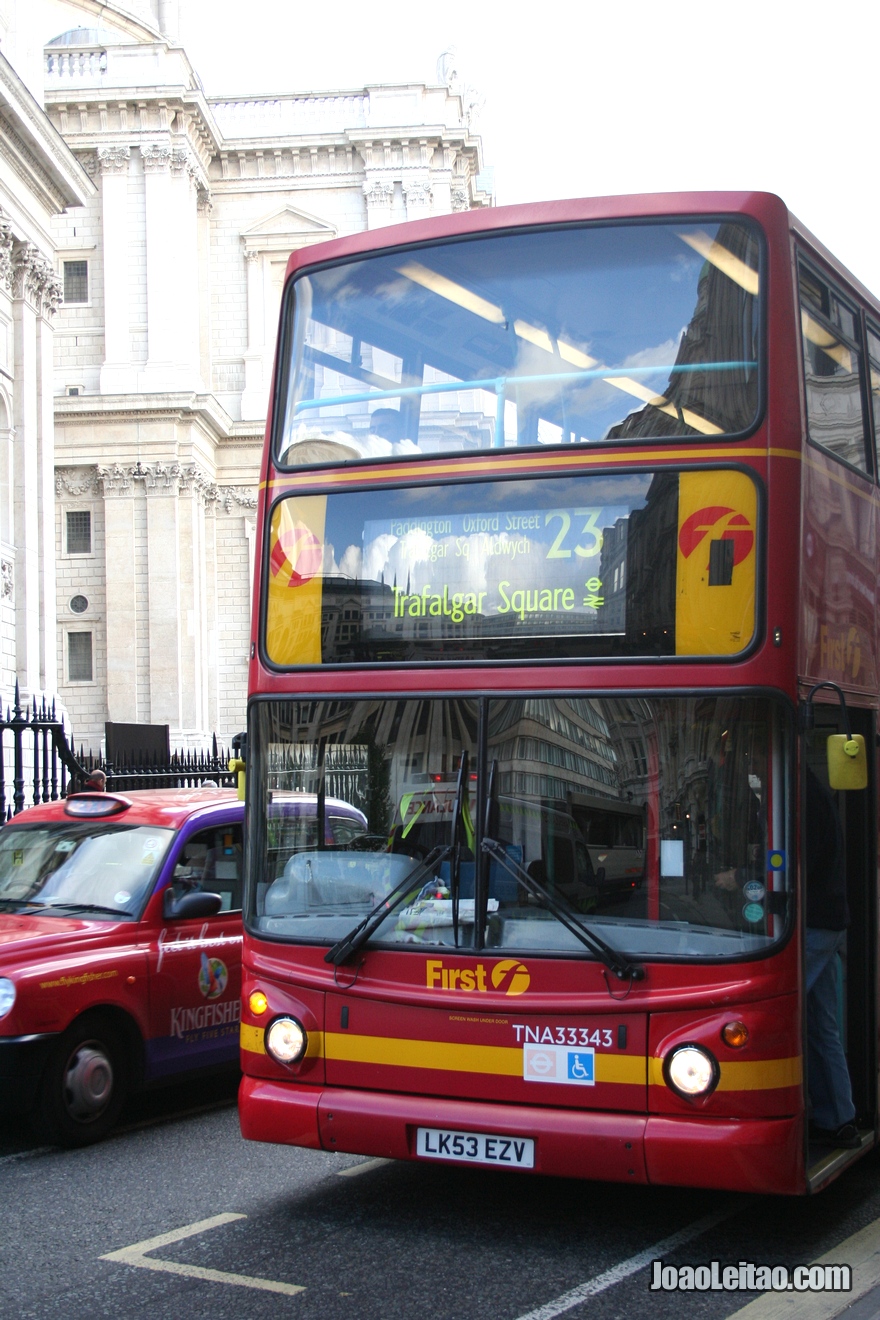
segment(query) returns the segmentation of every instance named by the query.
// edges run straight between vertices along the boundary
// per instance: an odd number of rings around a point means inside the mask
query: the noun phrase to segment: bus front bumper
[[[244,1076],[240,1087],[239,1110],[242,1135],[247,1139],[400,1160],[416,1160],[416,1135],[419,1127],[514,1138],[531,1137],[535,1143],[534,1172],[548,1175],[621,1182],[718,1188],[752,1192],[803,1193],[802,1118],[731,1120],[572,1110],[300,1085]]]

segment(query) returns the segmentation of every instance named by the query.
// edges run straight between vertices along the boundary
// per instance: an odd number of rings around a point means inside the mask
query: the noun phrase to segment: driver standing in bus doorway
[[[808,1087],[811,1107],[810,1136],[812,1142],[853,1149],[860,1146],[849,1074],[838,1025],[838,954],[845,950],[849,916],[846,893],[845,850],[841,822],[833,798],[809,768],[806,773],[806,930],[805,957],[807,1008]]]

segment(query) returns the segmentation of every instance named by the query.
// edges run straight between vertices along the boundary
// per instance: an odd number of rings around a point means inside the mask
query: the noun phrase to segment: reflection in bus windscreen
[[[470,659],[524,659],[614,655],[731,654],[745,649],[754,631],[756,492],[752,479],[737,471],[665,471],[522,480],[286,497],[272,512],[265,639],[268,659],[276,665]]]
[[[465,238],[397,251],[304,272],[292,284],[288,297],[280,423],[274,453],[283,467],[519,447],[578,445],[672,437],[710,438],[741,433],[755,422],[758,404],[760,244],[754,228],[741,221],[703,221],[566,227]]]

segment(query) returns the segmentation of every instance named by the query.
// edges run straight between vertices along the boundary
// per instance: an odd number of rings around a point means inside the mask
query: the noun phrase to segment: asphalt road
[[[11,1320],[182,1319],[363,1320],[553,1320],[556,1315],[597,1320],[643,1315],[721,1317],[735,1314],[754,1293],[665,1294],[650,1291],[647,1257],[671,1237],[682,1236],[679,1246],[660,1250],[665,1264],[751,1261],[776,1265],[809,1263],[880,1216],[880,1168],[872,1156],[816,1198],[796,1200],[584,1183],[437,1165],[392,1163],[241,1141],[229,1083],[202,1086],[148,1098],[126,1112],[118,1133],[101,1145],[72,1153],[35,1147],[24,1128],[7,1128],[0,1140],[0,1316]],[[855,1320],[872,1315],[864,1299]]]

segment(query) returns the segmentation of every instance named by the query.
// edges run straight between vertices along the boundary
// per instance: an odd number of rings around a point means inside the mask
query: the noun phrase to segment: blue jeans
[[[855,1118],[850,1078],[838,1028],[838,999],[837,954],[846,947],[846,931],[806,928],[806,966],[808,1077],[812,1122],[823,1129],[834,1131]]]

